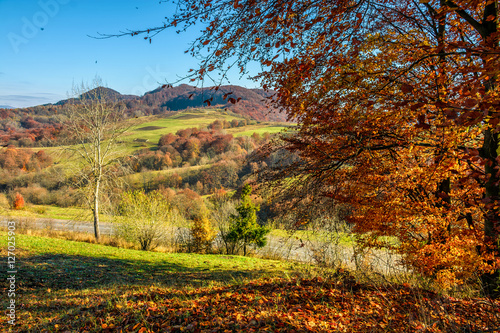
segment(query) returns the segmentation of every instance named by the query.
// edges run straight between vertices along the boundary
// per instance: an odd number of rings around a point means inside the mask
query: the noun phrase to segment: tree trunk
[[[490,207],[486,210],[484,228],[485,242],[493,244],[493,248],[489,250],[493,252],[495,258],[499,258],[500,222],[499,209],[496,207],[500,199],[499,194],[499,183],[500,179],[498,174],[499,166],[497,159],[499,146],[499,136],[495,129],[487,129],[484,133],[484,139],[481,156],[488,161],[485,165],[485,172],[488,176],[488,180],[485,186],[485,192],[484,197]],[[492,273],[486,273],[481,276],[481,280],[483,288],[485,294],[492,297],[500,297],[500,271],[496,270]]]
[[[489,250],[494,256],[493,261],[498,260],[500,255],[500,219],[498,206],[500,202],[500,185],[498,153],[500,147],[498,127],[494,125],[492,128],[488,128],[483,132],[484,140],[480,156],[485,160],[485,172],[488,178],[486,183],[484,196],[487,206],[485,210],[484,233],[485,243],[493,245]],[[498,1],[492,1],[485,6],[483,20],[480,33],[486,46],[493,50],[498,50],[499,44],[498,36],[496,34],[498,27]],[[486,273],[481,276],[481,280],[484,292],[487,296],[494,297],[500,297],[500,270],[498,269],[490,273]],[[484,83],[485,91],[488,92],[497,89],[496,84],[497,75],[495,74]],[[493,60],[489,54],[482,57],[484,65],[487,66],[489,61]],[[494,113],[491,117],[498,117]],[[492,21],[489,17],[493,17]]]
[[[99,223],[99,192],[100,182],[98,181],[95,188],[93,202],[94,232],[96,241],[99,241],[100,236]]]

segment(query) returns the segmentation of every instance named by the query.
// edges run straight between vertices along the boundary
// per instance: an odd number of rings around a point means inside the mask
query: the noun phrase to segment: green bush
[[[268,228],[261,226],[257,223],[257,217],[256,213],[260,208],[253,203],[250,197],[251,192],[251,188],[249,185],[245,185],[242,191],[241,202],[236,208],[237,214],[232,215],[229,230],[226,236],[227,241],[233,244],[232,251],[234,251],[239,245],[243,247],[243,254],[247,255],[247,246],[252,245],[259,247],[264,247],[267,241],[265,237],[270,231]]]

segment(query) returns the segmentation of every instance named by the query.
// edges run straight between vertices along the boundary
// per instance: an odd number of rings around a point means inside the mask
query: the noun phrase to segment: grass
[[[121,141],[125,141],[129,149],[137,149],[156,145],[162,135],[170,133],[175,133],[179,130],[194,127],[198,128],[208,125],[216,120],[220,120],[245,119],[240,116],[231,114],[219,109],[189,109],[170,117],[145,117],[143,123],[133,126],[124,136]],[[149,140],[145,145],[134,141],[134,140]]]
[[[327,241],[331,239],[331,235],[326,232],[315,231],[307,230],[297,230],[292,233],[286,230],[280,229],[271,229],[270,235],[277,237],[286,239],[291,237],[294,238],[307,240],[311,241],[322,242]],[[335,233],[337,239],[338,237],[338,243],[342,245],[351,245],[354,241],[351,234],[350,236],[348,233]]]
[[[317,230],[295,230],[291,231],[282,229],[271,229],[270,235],[284,239],[293,238],[311,241],[316,242],[331,242],[333,237],[338,245],[352,246],[356,241],[354,234],[345,232],[332,232]],[[394,245],[398,245],[399,243],[396,237],[382,236],[377,239],[386,244]]]
[[[456,299],[404,285],[378,285],[357,282],[348,272],[338,271],[327,279],[304,275],[297,264],[236,256],[175,253],[167,254],[123,249],[107,246],[25,235],[16,235],[16,304],[17,326],[10,327],[4,314],[0,319],[5,331],[20,332],[218,332],[402,332],[451,332],[494,331],[500,324],[500,303],[482,299]],[[7,232],[0,232],[1,257],[7,257]],[[2,298],[2,305],[5,309],[7,298]]]
[[[154,187],[158,185],[159,180],[164,176],[173,175],[171,174],[177,173],[182,176],[184,174],[193,171],[197,171],[210,168],[213,164],[207,164],[205,165],[198,165],[186,167],[173,168],[165,170],[151,171],[146,171],[125,176],[126,181],[132,188],[137,188],[145,185],[143,184],[148,184]]]
[[[281,132],[285,130],[291,126],[285,123],[261,123],[254,125],[248,125],[244,127],[240,127],[228,129],[227,132],[232,134],[236,137],[245,136],[250,136],[255,133],[261,135],[267,132],[267,133],[272,134]]]
[[[0,215],[18,218],[32,218],[55,219],[79,221],[92,221],[93,218],[90,209],[74,207],[62,207],[47,205],[27,205],[23,210],[9,210],[11,209],[0,210]],[[114,218],[106,214],[100,214],[100,218],[101,222],[111,222]]]
[[[27,330],[31,326],[35,331],[45,329],[54,330],[58,321],[51,320],[68,316],[68,308],[54,308],[48,304],[58,303],[64,298],[70,302],[78,302],[87,299],[110,297],[119,289],[136,290],[161,287],[178,287],[186,291],[194,288],[222,286],[247,282],[256,278],[275,277],[292,270],[294,265],[283,262],[236,256],[226,256],[174,253],[169,254],[125,249],[108,246],[18,234],[16,238],[16,262],[18,273],[17,288],[19,297],[18,304],[23,304],[18,311],[18,321],[21,325],[19,331]],[[2,257],[7,257],[7,235],[3,230],[0,234]],[[89,303],[84,301],[79,305],[80,309]],[[2,298],[2,306],[7,306]],[[5,321],[5,315],[0,319]]]

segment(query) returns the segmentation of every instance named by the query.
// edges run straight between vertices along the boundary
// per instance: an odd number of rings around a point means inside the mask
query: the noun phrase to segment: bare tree
[[[75,98],[71,99],[66,113],[68,128],[73,144],[67,148],[80,156],[79,180],[77,184],[82,189],[86,190],[87,203],[93,214],[94,230],[95,237],[98,241],[100,234],[99,227],[99,215],[102,198],[102,185],[111,179],[116,171],[108,167],[116,161],[118,138],[128,129],[123,120],[124,110],[119,108],[113,91],[103,86],[100,78],[95,78],[91,85],[82,84],[73,88],[73,94]]]

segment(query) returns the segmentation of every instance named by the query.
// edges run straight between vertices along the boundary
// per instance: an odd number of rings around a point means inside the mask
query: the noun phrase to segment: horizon
[[[154,92],[156,90],[168,89],[182,86],[186,86],[198,89],[211,89],[216,86],[197,87],[197,86],[186,83],[180,83],[169,87],[162,85],[158,86],[155,88],[140,95],[128,94],[124,94],[117,90],[105,85],[96,87],[92,89],[88,90],[89,92],[98,88],[104,88],[112,90],[116,92],[122,96],[133,96],[133,98],[137,98],[141,99],[143,97],[147,94]],[[21,109],[39,106],[56,105],[61,102],[74,98],[78,99],[82,95],[76,95],[68,97],[52,102],[22,107],[15,107],[8,105],[4,104],[0,104],[0,109]],[[263,89],[261,87],[251,88],[244,87],[236,84],[227,84],[219,86],[220,88],[229,87],[241,87],[245,89],[252,90],[258,89],[261,90]]]
[[[195,84],[180,80],[188,74],[189,69],[197,67],[197,60],[184,52],[198,33],[201,25],[179,34],[173,28],[158,34],[150,43],[141,36],[103,39],[95,39],[100,34],[115,34],[123,31],[146,28],[161,25],[166,22],[165,17],[172,14],[173,8],[168,4],[151,1],[129,0],[121,1],[119,4],[94,0],[33,0],[21,2],[10,0],[0,2],[0,11],[10,14],[0,24],[3,37],[0,42],[0,46],[3,50],[4,63],[0,68],[0,105],[18,108],[55,103],[73,96],[69,93],[75,84],[91,82],[94,77],[99,76],[108,88],[114,89],[124,95],[142,96],[164,84]],[[240,75],[236,72],[229,74],[229,80],[223,84],[237,85],[251,89],[261,87],[258,83]],[[215,83],[205,81],[202,85],[211,87]]]

